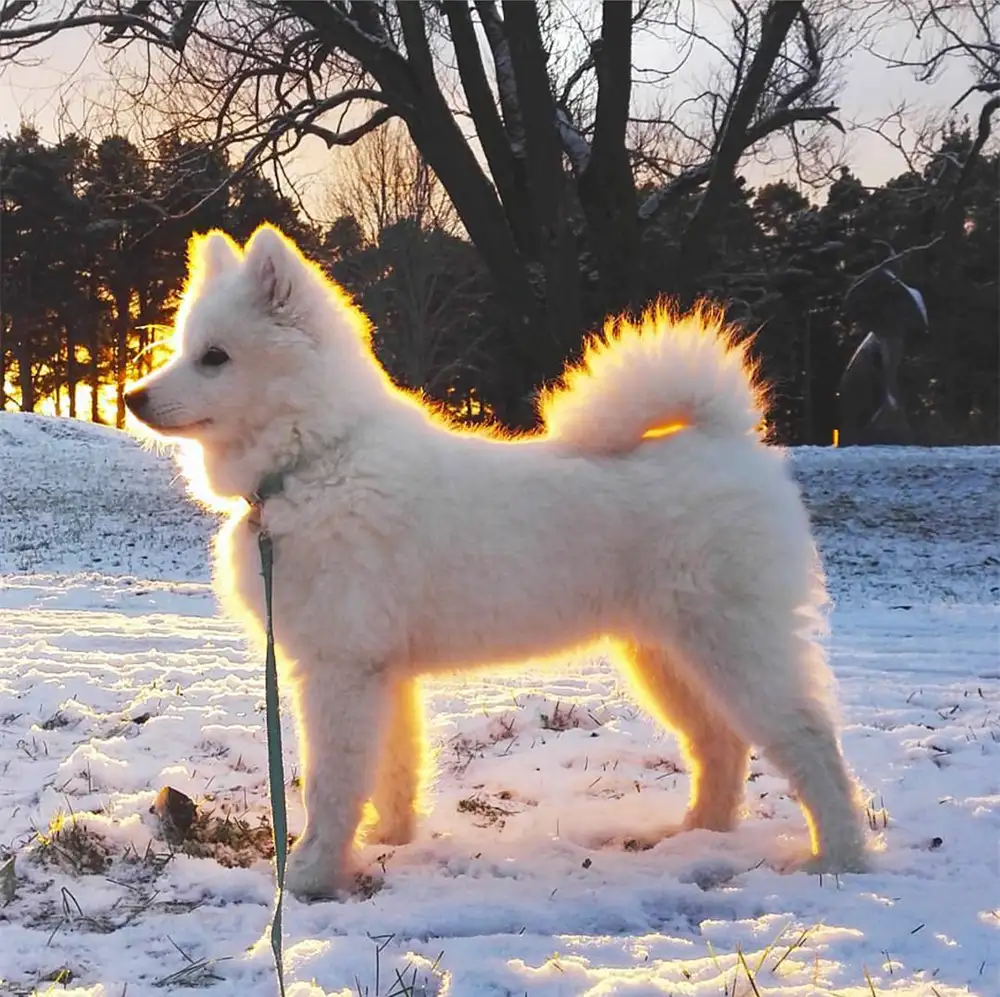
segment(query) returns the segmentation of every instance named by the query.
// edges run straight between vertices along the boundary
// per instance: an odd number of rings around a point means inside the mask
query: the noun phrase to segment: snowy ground
[[[733,835],[692,833],[637,851],[631,835],[681,818],[687,786],[676,744],[633,708],[603,661],[578,661],[569,670],[433,682],[425,688],[440,770],[416,844],[370,858],[386,868],[384,888],[366,900],[306,906],[290,901],[285,921],[288,975],[295,997],[329,994],[570,997],[608,995],[994,995],[1000,993],[1000,578],[997,540],[1000,451],[799,451],[793,461],[813,512],[836,603],[830,647],[844,702],[846,753],[871,793],[876,872],[839,879],[779,874],[771,867],[807,842],[799,812],[765,761],[755,761],[747,791],[748,818]],[[114,997],[160,994],[182,986],[210,986],[212,994],[254,997],[276,993],[268,950],[255,946],[269,923],[272,868],[260,855],[267,810],[262,667],[231,624],[217,616],[205,565],[213,522],[186,502],[172,462],[111,431],[59,420],[0,415],[0,855],[15,854],[16,893],[0,911],[0,994],[54,993]],[[202,856],[175,852],[154,837],[149,807],[165,783],[192,795],[207,816]],[[299,827],[298,793],[289,788],[292,829]],[[289,729],[287,767],[294,774],[296,745]]]

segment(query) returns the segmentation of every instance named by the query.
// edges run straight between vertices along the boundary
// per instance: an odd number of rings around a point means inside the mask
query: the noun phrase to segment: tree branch
[[[432,56],[427,36],[424,17],[420,2],[397,4],[397,11],[402,29],[409,63],[412,67],[418,79],[426,84],[432,84],[436,89],[437,85]]]
[[[974,163],[979,157],[991,133],[992,116],[1000,107],[1000,96],[993,96],[982,108],[979,116],[976,136],[964,161],[952,191],[943,210],[942,218],[946,237],[954,237],[961,226],[962,214],[962,195],[971,176]]]
[[[547,310],[552,341],[564,350],[569,344],[565,341],[569,335],[579,336],[581,321],[579,272],[576,242],[571,228],[566,179],[563,168],[561,144],[556,126],[556,113],[547,66],[547,59],[540,32],[538,8],[534,4],[504,0],[504,21],[513,71],[516,75],[518,94],[531,94],[531,99],[521,106],[527,157],[526,168],[533,208],[542,234],[540,249],[545,272],[547,298],[560,298],[560,311]]]
[[[23,11],[34,4],[35,0],[8,0],[0,11],[0,26],[14,19]]]
[[[592,46],[592,56],[596,65],[599,87],[594,127],[593,154],[597,169],[602,169],[619,150],[622,154],[617,164],[619,168],[625,161],[626,128],[629,114],[631,90],[632,25],[631,20],[632,4],[623,0],[603,0],[602,38]]]
[[[639,207],[638,214],[640,221],[647,221],[653,217],[670,201],[688,194],[697,189],[709,179],[712,169],[712,159],[688,168],[648,195]]]
[[[504,24],[509,45],[510,59],[520,92],[531,93],[531,99],[521,110],[527,154],[527,169],[532,194],[537,200],[546,202],[536,204],[536,209],[547,214],[556,207],[550,199],[553,194],[560,200],[563,186],[562,151],[556,128],[556,113],[546,63],[546,56],[539,29],[537,8],[533,5],[507,1],[504,5]]]
[[[779,110],[787,109],[797,101],[809,94],[819,84],[822,68],[822,60],[813,27],[811,18],[807,9],[803,6],[800,11],[799,18],[802,27],[808,62],[803,78],[786,92],[778,99],[777,106]]]
[[[341,48],[360,63],[380,85],[387,102],[407,124],[413,142],[444,185],[471,239],[476,244],[516,319],[512,332],[516,339],[535,328],[538,306],[528,281],[523,261],[497,194],[460,129],[437,83],[428,45],[422,10],[417,2],[400,4],[397,8],[404,34],[408,58],[404,57],[382,31],[377,5],[369,0],[354,0],[350,3],[319,3],[306,0],[284,0],[284,5],[310,24],[331,49]]]
[[[122,37],[126,28],[133,28],[149,39],[169,48],[174,47],[171,37],[146,18],[132,14],[119,12],[72,16],[45,22],[34,22],[19,28],[2,26],[23,10],[23,6],[13,4],[5,7],[0,14],[0,44],[26,40],[41,41],[55,34],[77,28],[97,26],[108,28],[111,33],[117,32],[117,37]]]
[[[477,0],[476,6],[493,58],[501,109],[512,151],[515,157],[522,158],[525,154],[525,138],[515,74],[511,61],[510,48],[503,22],[493,0]]]
[[[567,110],[558,106],[555,110],[555,125],[562,148],[570,160],[574,172],[578,177],[586,170],[591,160],[591,146],[573,122]]]
[[[608,308],[618,310],[631,304],[638,281],[633,262],[638,242],[635,187],[626,139],[631,93],[632,3],[621,0],[603,0],[601,38],[591,46],[599,86],[591,154],[579,181],[580,198],[591,235],[591,247],[598,262],[600,274],[611,292]]]
[[[747,129],[744,139],[743,152],[773,133],[798,122],[809,121],[827,121],[843,133],[845,130],[843,124],[833,116],[839,109],[838,105],[821,105],[778,109]]]
[[[282,6],[313,27],[330,50],[339,48],[358,61],[377,81],[396,108],[413,108],[416,88],[411,66],[384,34],[379,26],[376,5],[370,0],[352,0],[348,10],[344,3],[318,3],[313,0],[283,0]]]
[[[747,144],[747,133],[773,67],[793,23],[800,16],[803,5],[799,0],[772,0],[762,18],[761,38],[738,95],[733,103],[712,163],[705,193],[682,235],[679,259],[688,276],[693,276],[701,269],[710,250],[710,235],[725,204],[726,195],[738,161]]]
[[[442,5],[449,23],[461,81],[471,115],[492,175],[516,240],[521,250],[537,256],[537,235],[531,222],[523,166],[514,156],[500,115],[497,109],[482,60],[469,6],[466,0],[446,0]]]
[[[572,91],[576,85],[588,71],[594,67],[594,61],[593,48],[587,58],[577,67],[569,77],[563,87],[558,102],[558,106],[562,108],[567,107]]]
[[[977,92],[988,93],[995,93],[1000,92],[1000,80],[992,82],[977,83],[968,87],[963,93],[951,106],[951,110],[955,110],[972,94]]]
[[[648,195],[639,206],[638,216],[641,221],[649,220],[672,199],[689,194],[710,179],[715,160],[714,156],[688,168]],[[744,137],[742,153],[777,131],[801,121],[826,120],[843,132],[843,125],[833,116],[839,108],[835,104],[822,106],[790,108],[774,112],[748,129]]]
[[[310,134],[320,138],[324,141],[328,149],[338,146],[350,146],[397,115],[397,111],[391,107],[385,106],[378,109],[363,123],[345,131],[334,131],[315,124],[314,119],[321,111],[311,112],[301,123],[295,123],[291,126],[300,134]]]

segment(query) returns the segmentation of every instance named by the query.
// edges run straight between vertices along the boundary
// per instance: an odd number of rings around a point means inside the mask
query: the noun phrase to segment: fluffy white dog
[[[824,591],[806,514],[781,452],[760,442],[761,399],[743,349],[710,308],[681,317],[657,307],[637,322],[614,320],[542,403],[544,432],[524,440],[456,430],[391,383],[372,353],[367,318],[275,229],[263,226],[242,251],[219,231],[191,243],[189,282],[177,317],[175,357],[127,394],[132,413],[160,434],[197,441],[208,487],[219,497],[253,497],[264,479],[277,483],[258,513],[275,543],[274,620],[283,668],[292,688],[300,734],[306,824],[289,857],[288,884],[300,897],[330,896],[351,887],[358,868],[352,844],[367,800],[378,810],[373,839],[399,845],[412,839],[424,744],[416,679],[423,674],[571,654],[602,639],[609,642],[642,703],[679,736],[692,776],[685,828],[731,829],[743,799],[750,744],[758,745],[790,782],[810,824],[815,870],[858,871],[866,865],[859,799],[838,745],[827,664],[814,639]],[[217,543],[217,584],[227,602],[260,634],[263,604],[257,540],[247,505],[239,505]]]

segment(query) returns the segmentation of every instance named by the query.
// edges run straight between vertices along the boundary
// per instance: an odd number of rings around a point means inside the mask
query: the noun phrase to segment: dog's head
[[[167,364],[133,386],[125,396],[129,410],[158,435],[196,441],[201,447],[212,490],[221,495],[246,494],[302,434],[323,431],[308,421],[347,415],[352,390],[337,391],[341,382],[356,383],[363,364],[370,364],[366,319],[278,230],[266,225],[256,231],[243,252],[221,231],[193,239],[189,248],[189,277],[176,320],[173,356]]]

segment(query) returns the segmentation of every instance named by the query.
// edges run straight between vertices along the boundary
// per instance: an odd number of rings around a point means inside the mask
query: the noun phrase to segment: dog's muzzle
[[[149,395],[147,390],[143,388],[133,388],[125,393],[124,400],[126,405],[133,415],[142,420],[149,407]]]

